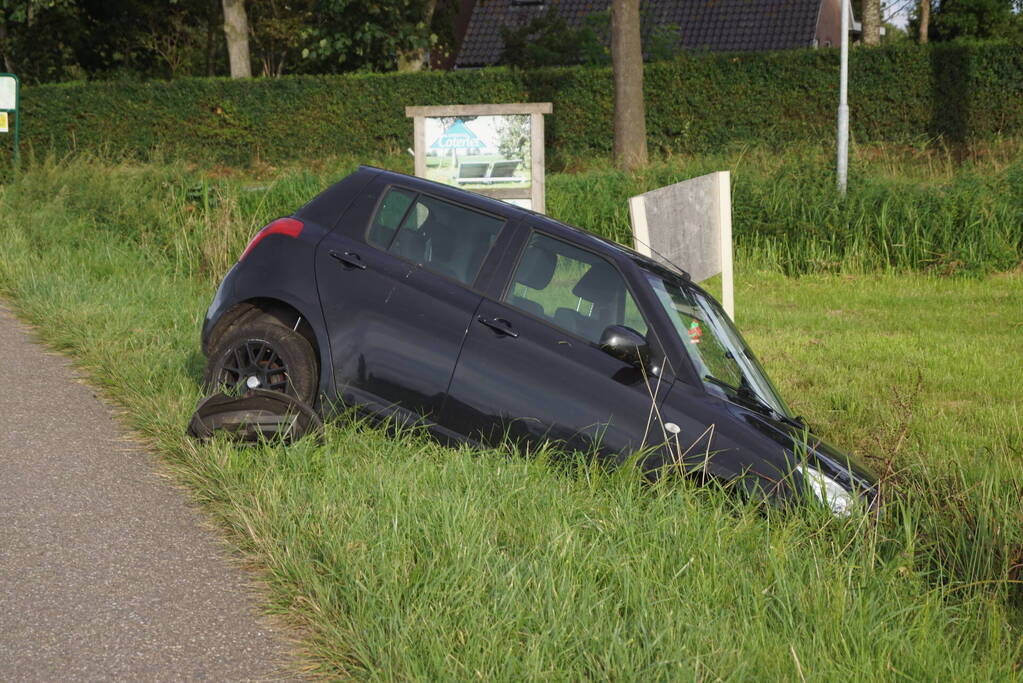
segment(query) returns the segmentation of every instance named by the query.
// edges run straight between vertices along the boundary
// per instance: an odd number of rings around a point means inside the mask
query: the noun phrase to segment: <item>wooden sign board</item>
[[[415,175],[503,200],[543,213],[545,209],[544,132],[544,115],[552,112],[552,103],[415,106],[406,107],[406,116],[413,118]]]

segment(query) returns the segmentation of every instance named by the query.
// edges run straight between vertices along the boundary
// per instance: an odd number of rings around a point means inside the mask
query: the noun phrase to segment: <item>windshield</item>
[[[700,290],[685,283],[677,278],[644,270],[645,275],[672,322],[689,356],[705,384],[725,392],[729,398],[760,403],[783,416],[791,418],[788,408],[739,333],[719,304]]]

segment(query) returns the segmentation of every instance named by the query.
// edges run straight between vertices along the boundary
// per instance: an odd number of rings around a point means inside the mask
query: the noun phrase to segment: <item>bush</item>
[[[36,150],[68,151],[101,149],[145,157],[158,147],[166,155],[199,161],[237,163],[260,159],[271,162],[343,154],[378,157],[410,146],[413,128],[404,106],[457,103],[552,101],[555,113],[548,117],[548,147],[555,156],[603,154],[611,149],[613,76],[607,67],[568,67],[524,71],[496,68],[471,71],[285,77],[271,80],[185,79],[167,82],[99,82],[26,87],[23,100],[24,136]],[[776,146],[829,139],[833,131],[838,94],[838,50],[824,49],[766,53],[690,54],[673,61],[647,64],[645,86],[650,147],[665,153],[691,153],[740,144]],[[925,46],[908,45],[852,51],[850,99],[852,134],[860,141],[915,142],[940,137],[952,143],[1023,131],[1023,49],[1003,42]]]

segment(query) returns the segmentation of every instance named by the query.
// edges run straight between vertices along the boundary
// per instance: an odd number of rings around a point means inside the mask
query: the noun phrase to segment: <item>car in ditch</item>
[[[274,220],[257,233],[221,283],[205,317],[201,338],[208,387],[284,391],[326,413],[347,407],[403,425],[424,425],[441,440],[489,445],[511,441],[530,449],[551,441],[564,451],[592,453],[617,462],[634,456],[648,473],[677,468],[777,501],[815,497],[837,514],[847,514],[857,500],[874,501],[877,481],[861,463],[815,437],[802,420],[793,415],[722,307],[684,272],[601,237],[508,203],[416,177],[363,166],[287,217]]]

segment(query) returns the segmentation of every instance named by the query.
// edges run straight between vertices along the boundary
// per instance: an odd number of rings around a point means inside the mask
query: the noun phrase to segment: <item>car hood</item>
[[[782,448],[778,449],[769,449],[761,456],[771,460],[773,465],[782,467],[786,470],[803,461],[837,482],[850,491],[873,497],[877,479],[876,475],[861,459],[826,442],[806,428],[802,429],[743,406],[730,404],[730,411],[735,419]]]
[[[754,475],[764,485],[783,496],[792,492],[787,484],[796,466],[803,463],[815,468],[848,490],[874,499],[877,477],[862,461],[825,442],[807,429],[803,429],[774,418],[763,412],[713,396],[682,383],[675,382],[661,410],[666,426],[671,423],[680,431],[681,443],[669,447],[689,454],[684,459],[687,470],[705,465],[712,475],[725,479],[748,479],[747,475]],[[695,440],[694,435],[705,435]]]

